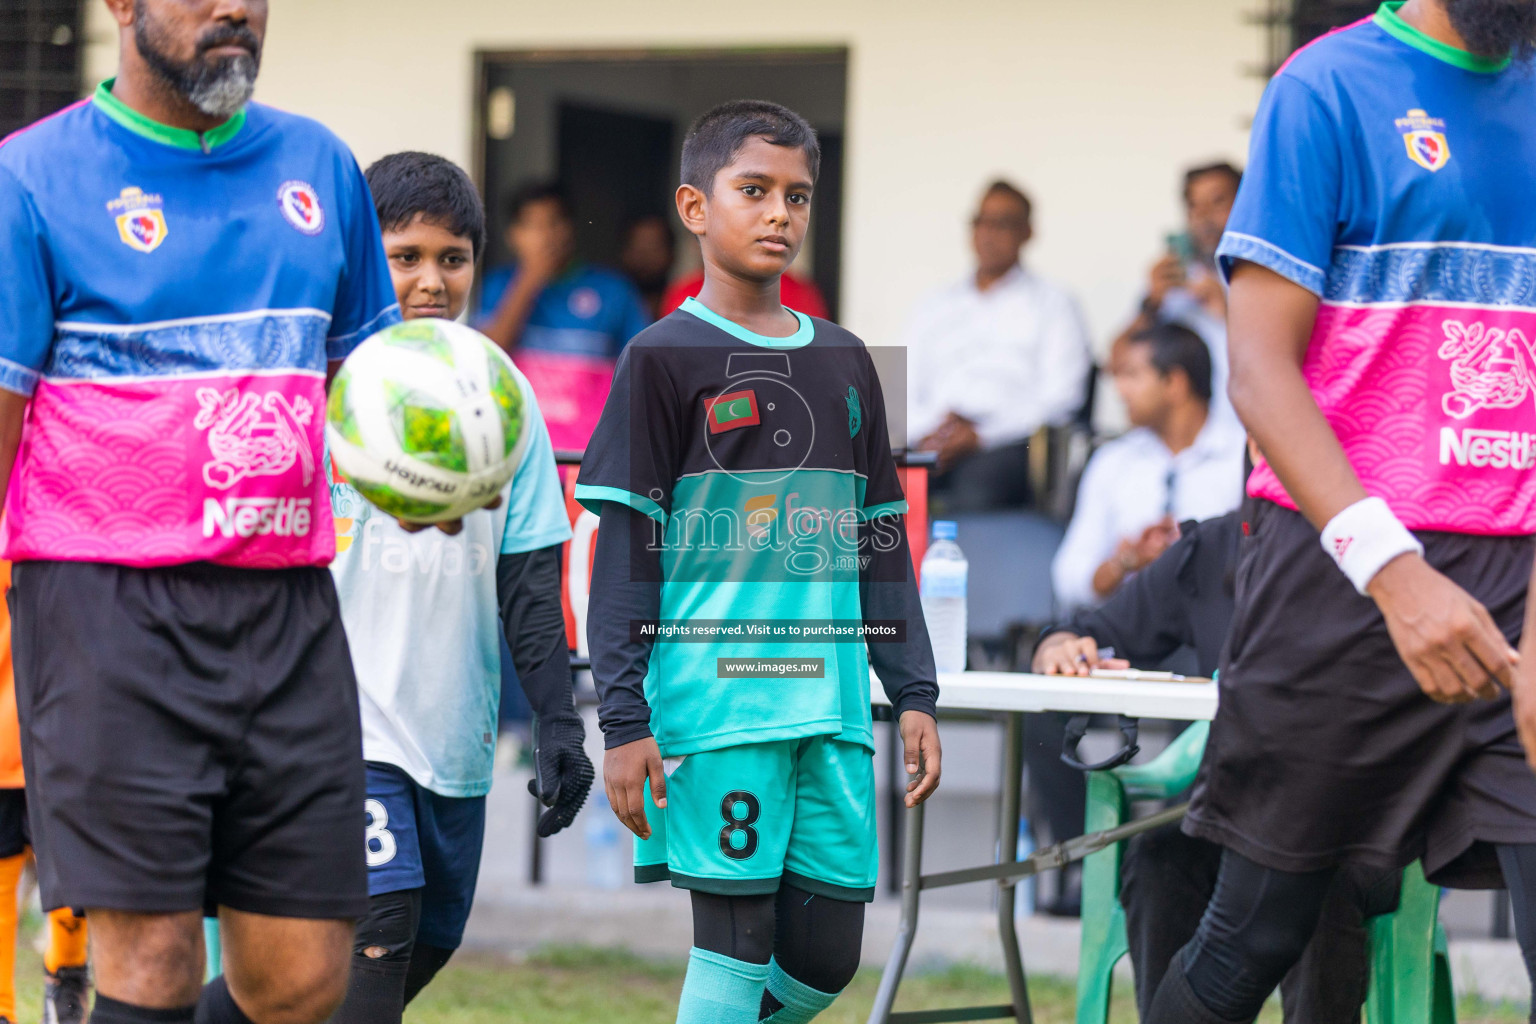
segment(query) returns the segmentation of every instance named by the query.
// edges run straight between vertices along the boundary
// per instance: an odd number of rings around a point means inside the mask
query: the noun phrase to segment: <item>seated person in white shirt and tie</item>
[[[1084,404],[1091,357],[1084,321],[1075,300],[1062,288],[1021,266],[1020,252],[1032,236],[1030,199],[1014,185],[998,180],[986,188],[971,227],[976,271],[928,295],[916,307],[907,333],[908,433],[913,448],[938,452],[939,462],[930,490],[945,513],[1030,504],[1028,440],[1042,426],[1066,424]]]
[[[1177,522],[1212,518],[1236,508],[1241,499],[1245,435],[1236,420],[1210,415],[1212,366],[1209,350],[1200,336],[1182,325],[1166,323],[1147,328],[1117,342],[1110,368],[1133,429],[1097,449],[1082,476],[1075,512],[1052,567],[1057,602],[1066,609],[1098,604],[1114,592],[1128,576],[1151,562],[1177,538]]]

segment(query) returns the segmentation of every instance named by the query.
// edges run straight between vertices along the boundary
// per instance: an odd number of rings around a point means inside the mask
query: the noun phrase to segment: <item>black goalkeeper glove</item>
[[[585,801],[595,778],[594,766],[584,751],[584,727],[580,716],[573,714],[535,717],[533,727],[535,777],[529,783],[529,792],[548,808],[539,818],[536,832],[541,839],[549,837],[572,823]]]

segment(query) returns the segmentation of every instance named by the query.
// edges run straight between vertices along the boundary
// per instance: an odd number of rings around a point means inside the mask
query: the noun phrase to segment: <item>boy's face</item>
[[[383,231],[383,240],[393,283],[405,320],[430,317],[453,320],[459,317],[466,307],[474,276],[473,244],[469,238],[457,235],[436,223],[424,220],[420,213],[404,227]]]
[[[679,206],[688,229],[700,237],[705,259],[749,280],[767,281],[782,274],[795,259],[804,241],[809,221],[812,186],[809,164],[802,149],[773,145],[760,136],[748,139],[732,162],[717,173],[711,194],[687,204],[680,189]]]

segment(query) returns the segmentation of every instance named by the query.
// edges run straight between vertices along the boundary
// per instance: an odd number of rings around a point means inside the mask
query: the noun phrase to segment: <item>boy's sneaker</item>
[[[89,985],[89,972],[87,967],[64,967],[55,972],[45,972],[43,1019],[44,1024],[83,1024],[86,1018],[86,998]]]

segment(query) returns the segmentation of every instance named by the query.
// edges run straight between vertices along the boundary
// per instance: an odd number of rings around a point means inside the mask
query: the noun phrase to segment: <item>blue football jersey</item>
[[[253,103],[219,128],[200,134],[155,123],[113,97],[109,81],[93,97],[0,143],[0,243],[7,255],[7,272],[0,276],[0,387],[31,397],[26,434],[13,472],[3,527],[7,558],[86,560],[145,566],[201,561],[256,567],[327,564],[336,545],[322,458],[326,365],[399,316],[370,194],[353,155],[334,135],[313,121]]]

